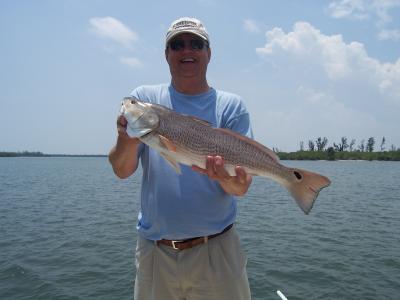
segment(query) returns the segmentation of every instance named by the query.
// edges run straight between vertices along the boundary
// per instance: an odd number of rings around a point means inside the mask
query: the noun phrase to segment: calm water
[[[330,177],[333,184],[322,192],[310,215],[305,216],[281,186],[265,179],[256,178],[247,197],[240,200],[237,227],[248,257],[248,271],[253,299],[280,299],[275,290],[280,289],[290,300],[299,299],[400,299],[400,162],[377,162],[339,161],[335,162],[283,162],[286,164],[320,172]],[[106,158],[0,158],[0,299],[133,299],[134,253],[136,238],[135,226],[137,215],[140,181],[138,176],[122,181],[113,175]]]

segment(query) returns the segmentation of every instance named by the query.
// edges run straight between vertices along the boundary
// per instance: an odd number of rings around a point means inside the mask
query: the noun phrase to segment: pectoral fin
[[[159,142],[161,147],[165,148],[165,153],[164,151],[160,152],[160,154],[174,169],[178,174],[181,174],[181,169],[178,162],[171,156],[167,153],[169,152],[176,153],[177,151],[177,147],[172,141],[165,137],[161,135],[159,135]]]
[[[161,135],[159,135],[160,144],[164,147],[169,151],[171,152],[175,152],[177,151],[177,147],[172,141],[165,137]]]
[[[163,152],[160,152],[160,154],[174,169],[178,174],[181,174],[181,169],[178,162],[173,158],[167,154]]]

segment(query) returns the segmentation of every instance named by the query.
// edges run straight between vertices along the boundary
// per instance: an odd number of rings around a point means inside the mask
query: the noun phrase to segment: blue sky
[[[319,136],[328,138],[330,144],[339,142],[342,136],[356,140],[356,145],[372,136],[377,139],[377,145],[385,135],[387,148],[400,145],[400,0],[274,1],[234,1],[222,0],[164,1],[91,1],[71,0],[25,1],[0,1],[0,151],[41,151],[47,153],[92,154],[106,154],[114,144],[116,135],[115,122],[121,99],[138,85],[170,82],[170,74],[164,58],[164,39],[167,28],[174,19],[183,16],[196,17],[203,21],[211,37],[212,59],[209,67],[208,80],[211,86],[241,95],[250,111],[256,140],[270,147],[286,151],[298,150],[300,141],[314,140]]]

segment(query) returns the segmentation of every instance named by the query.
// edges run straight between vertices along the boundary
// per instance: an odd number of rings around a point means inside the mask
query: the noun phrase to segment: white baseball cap
[[[210,43],[208,33],[205,28],[201,21],[195,18],[185,17],[183,17],[173,21],[168,30],[166,36],[166,45],[168,45],[169,41],[174,37],[180,34],[185,33],[191,33],[196,35],[200,37],[209,43]]]

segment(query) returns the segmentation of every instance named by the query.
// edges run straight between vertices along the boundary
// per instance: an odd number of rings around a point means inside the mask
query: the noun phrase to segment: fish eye
[[[137,102],[135,100],[131,100],[131,104],[135,104]]]
[[[295,171],[294,170],[294,174],[298,180],[301,180],[302,178],[302,176],[299,172]]]

